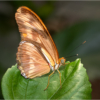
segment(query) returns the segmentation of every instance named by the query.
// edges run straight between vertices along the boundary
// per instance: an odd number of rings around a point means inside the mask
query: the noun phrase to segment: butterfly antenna
[[[83,42],[74,49],[69,53],[68,54],[72,53],[73,51],[85,43],[87,42],[85,41]],[[74,54],[73,56],[75,56]],[[77,57],[77,54],[76,55]]]
[[[78,56],[78,54],[75,54],[75,55],[64,57],[66,58],[75,57],[73,56]]]

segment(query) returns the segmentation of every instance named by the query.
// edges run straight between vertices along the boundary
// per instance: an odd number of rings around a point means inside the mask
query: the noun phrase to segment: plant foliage
[[[61,74],[62,86],[60,89],[60,84],[59,75],[56,71],[50,78],[50,84],[46,91],[43,90],[46,88],[48,80],[48,75],[46,75],[32,79],[26,79],[22,76],[21,76],[20,72],[17,68],[17,64],[14,66],[13,66],[7,70],[2,79],[2,93],[5,99],[91,99],[91,91],[92,91],[90,82],[89,81],[88,76],[86,72],[86,70],[81,63],[80,59],[77,59],[76,61],[69,63],[71,64],[66,65],[64,69],[60,70]]]

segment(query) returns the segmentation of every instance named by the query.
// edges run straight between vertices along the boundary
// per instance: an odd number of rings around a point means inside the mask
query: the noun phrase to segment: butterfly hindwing
[[[18,67],[21,71],[21,73],[24,77],[28,78],[32,78],[43,75],[44,74],[48,73],[50,72],[50,68],[47,62],[43,56],[41,55],[41,51],[35,46],[31,43],[25,41],[21,41],[23,42],[20,42],[18,49],[17,56]]]

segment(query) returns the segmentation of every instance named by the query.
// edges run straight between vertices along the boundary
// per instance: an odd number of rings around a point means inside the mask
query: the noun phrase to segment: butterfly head
[[[66,60],[63,56],[61,59],[60,57],[60,65],[64,65]]]
[[[59,58],[59,68],[61,65],[65,65],[65,63],[66,59],[63,57],[61,58]]]

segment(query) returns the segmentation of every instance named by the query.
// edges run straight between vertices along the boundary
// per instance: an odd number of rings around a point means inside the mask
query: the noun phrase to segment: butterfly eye
[[[60,61],[60,64],[63,65],[65,64],[65,59],[62,57]]]

